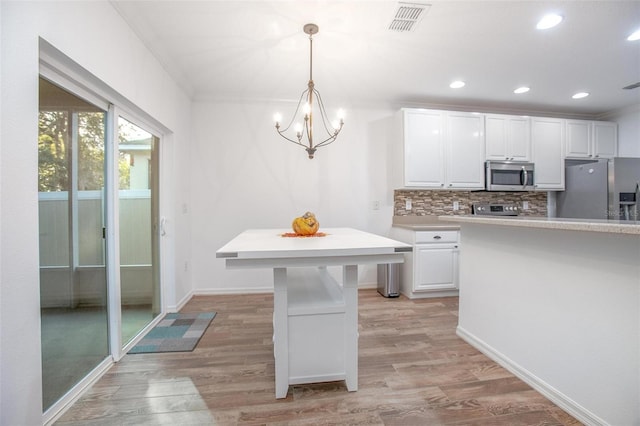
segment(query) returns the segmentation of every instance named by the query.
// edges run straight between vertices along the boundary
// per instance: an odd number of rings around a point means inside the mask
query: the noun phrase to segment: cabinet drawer
[[[444,230],[442,231],[417,231],[415,234],[415,243],[458,243],[458,231],[452,230]]]

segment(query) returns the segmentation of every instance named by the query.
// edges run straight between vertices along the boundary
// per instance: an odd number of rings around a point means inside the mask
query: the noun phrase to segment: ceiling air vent
[[[623,87],[623,90],[629,90],[634,89],[640,87],[640,82],[639,82]]]
[[[389,26],[388,30],[400,32],[412,31],[416,25],[427,13],[431,5],[425,3],[399,2],[393,19]]]

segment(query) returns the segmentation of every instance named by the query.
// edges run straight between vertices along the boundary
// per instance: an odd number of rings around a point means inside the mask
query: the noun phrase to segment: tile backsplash
[[[547,192],[498,192],[476,191],[452,191],[430,190],[394,190],[394,216],[465,215],[471,214],[471,207],[473,203],[516,203],[523,209],[523,202],[528,202],[528,209],[521,211],[520,216],[547,216]],[[411,210],[406,210],[406,203],[407,199],[411,200]],[[453,209],[454,202],[458,202],[458,210]]]

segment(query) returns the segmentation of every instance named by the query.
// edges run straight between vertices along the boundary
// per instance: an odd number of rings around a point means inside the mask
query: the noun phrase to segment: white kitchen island
[[[289,385],[294,384],[345,380],[348,391],[356,391],[358,387],[358,320],[357,267],[362,264],[380,264],[403,263],[404,252],[411,251],[410,245],[377,235],[349,228],[328,228],[320,230],[327,236],[305,237],[282,237],[288,230],[274,229],[246,230],[217,251],[216,257],[225,259],[227,268],[272,268],[274,275],[274,320],[275,393],[277,399],[286,397]],[[327,266],[342,266],[342,284],[337,283],[327,271]]]
[[[462,217],[446,216],[439,219],[461,225],[459,309],[458,335],[512,372],[577,418],[586,424],[640,425],[640,222],[603,221],[522,217],[508,218],[468,216]]]

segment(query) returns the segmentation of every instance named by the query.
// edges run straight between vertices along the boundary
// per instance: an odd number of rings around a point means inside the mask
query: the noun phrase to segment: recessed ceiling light
[[[522,94],[527,92],[531,89],[529,87],[523,86],[522,87],[516,88],[514,91],[515,94]]]
[[[564,18],[560,15],[556,14],[547,14],[537,23],[536,28],[541,30],[548,29],[554,27],[560,23],[563,19]]]
[[[455,89],[464,87],[466,83],[463,81],[458,80],[456,81],[455,81],[450,84],[450,88],[454,88]]]
[[[586,92],[580,92],[575,94],[571,97],[574,99],[579,99],[584,98],[590,95]]]
[[[628,41],[633,41],[640,40],[640,29],[639,29],[635,31],[630,35],[627,38]]]

